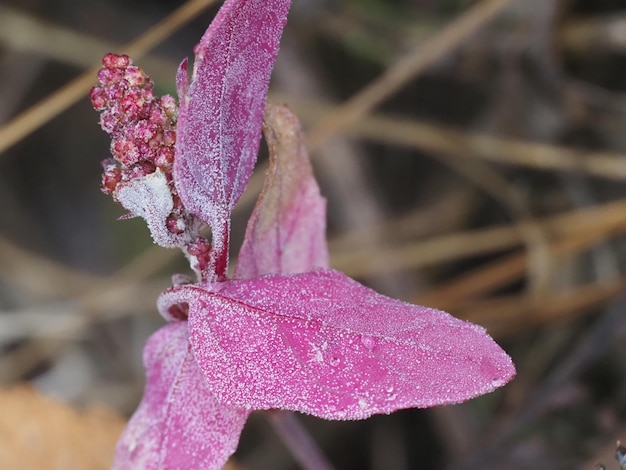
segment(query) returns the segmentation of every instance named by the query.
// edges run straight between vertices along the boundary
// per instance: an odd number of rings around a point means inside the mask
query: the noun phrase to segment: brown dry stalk
[[[511,336],[531,327],[541,326],[556,322],[573,320],[588,310],[612,300],[626,289],[626,276],[607,282],[593,282],[578,286],[564,292],[538,299],[532,299],[525,295],[518,295],[473,301],[471,300],[455,308],[455,315],[472,322],[480,324],[488,329],[490,333],[498,337]]]
[[[458,158],[478,158],[497,163],[531,168],[548,171],[575,171],[600,178],[626,180],[626,155],[621,153],[601,152],[520,140],[469,132],[444,126],[424,123],[416,120],[379,114],[363,118],[345,131],[350,135],[383,143],[408,147],[437,154]],[[288,95],[274,95],[274,98],[288,103],[297,113],[304,122],[311,124],[334,112],[338,107],[331,104],[299,99]]]
[[[308,136],[307,145],[309,149],[314,150],[334,135],[349,127],[385,100],[391,96],[423,71],[455,49],[464,41],[494,18],[513,2],[513,0],[482,0],[469,9],[457,19],[439,31],[432,38],[413,50],[409,55],[392,66],[381,76],[334,110],[331,114],[325,117]]]
[[[456,48],[465,40],[485,25],[511,4],[514,0],[484,0],[471,8],[428,40],[420,44],[408,55],[386,70],[383,74],[342,104],[331,110],[307,136],[307,148],[312,152],[329,138],[348,128],[371,112],[375,107],[391,96],[433,64]],[[241,204],[249,205],[260,192],[266,167],[263,164],[253,176],[241,199]]]
[[[460,305],[468,299],[493,290],[519,279],[527,272],[528,258],[527,253],[523,252],[503,257],[493,262],[460,276],[452,281],[443,284],[426,294],[418,295],[414,302],[445,309],[452,309]],[[580,231],[571,234],[550,244],[550,255],[552,259],[557,260],[574,255],[594,244],[626,229],[626,215],[621,218],[613,218],[606,220],[604,224],[586,224],[580,227]]]
[[[82,68],[91,68],[98,57],[102,57],[106,52],[122,50],[122,46],[114,42],[104,40],[81,31],[76,31],[57,24],[53,24],[14,8],[0,5],[0,44],[17,54],[22,54],[32,52],[45,59],[73,65]],[[144,57],[141,66],[151,77],[157,83],[172,79],[172,72],[177,66],[174,62],[153,57]]]
[[[372,117],[350,129],[350,133],[364,138],[411,147],[451,156],[480,158],[497,163],[530,167],[542,170],[555,170],[576,171],[598,177],[621,180],[626,178],[626,155],[607,152],[593,152],[533,142],[529,142],[455,130],[439,126],[430,125],[407,119],[376,117]]]
[[[507,225],[477,230],[473,230],[439,236],[434,238],[387,248],[372,245],[360,246],[358,250],[338,252],[333,252],[331,259],[334,267],[353,277],[384,273],[401,269],[412,269],[461,259],[466,257],[482,255],[516,247],[523,242],[522,234],[516,225]],[[583,231],[588,231],[590,227],[600,227],[626,224],[626,201],[621,200],[596,207],[581,209],[545,218],[537,223],[545,239],[552,239],[556,237],[572,236]]]
[[[570,20],[562,26],[558,32],[562,46],[572,52],[582,54],[586,54],[601,50],[605,53],[608,51],[622,52],[626,51],[626,36],[623,32],[626,27],[626,15],[622,11],[617,13],[592,17],[583,19],[574,19]]]
[[[4,238],[0,237],[0,278],[11,286],[18,286],[29,293],[30,301],[40,297],[48,300],[61,297],[75,295],[98,283],[102,279],[88,273],[76,270],[34,253],[20,248]]]
[[[86,94],[95,81],[98,66],[88,70],[75,79],[44,99],[29,108],[0,128],[0,153],[2,153],[75,103]],[[134,41],[121,50],[137,59],[142,56],[186,23],[196,17],[199,13],[213,4],[216,0],[189,0],[166,18],[151,28]]]

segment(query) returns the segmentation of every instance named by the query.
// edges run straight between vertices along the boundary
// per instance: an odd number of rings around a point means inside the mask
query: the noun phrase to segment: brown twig
[[[373,109],[438,60],[442,58],[494,18],[513,2],[513,0],[483,0],[472,7],[457,19],[442,29],[433,37],[425,43],[414,49],[408,56],[389,68],[382,76],[375,80],[324,118],[308,136],[308,147],[313,151],[331,137],[349,127]]]
[[[443,235],[430,239],[407,243],[389,248],[371,245],[364,246],[354,249],[331,253],[334,267],[356,277],[367,274],[380,273],[403,269],[413,269],[468,257],[482,255],[517,247],[523,240],[517,225],[508,225]],[[577,210],[545,218],[538,222],[540,230],[549,238],[566,237],[587,229],[590,222],[599,230],[603,227],[626,223],[626,201],[617,201],[602,206]]]
[[[350,135],[377,142],[409,147],[424,151],[451,156],[457,158],[480,158],[494,163],[531,168],[546,171],[574,171],[601,178],[613,180],[626,180],[626,154],[587,150],[469,132],[440,125],[429,124],[412,119],[382,115],[374,115],[363,119],[346,130]],[[274,95],[274,99],[286,101],[305,122],[315,122],[327,113],[332,113],[332,104],[308,101],[285,95]]]
[[[23,112],[0,128],[0,153],[2,153],[38,128],[66,109],[85,95],[95,81],[95,75],[99,67],[95,67],[88,70],[55,92]],[[190,0],[154,26],[130,44],[124,47],[123,51],[136,58],[140,57],[158,44],[180,27],[197,16],[201,11],[215,3],[215,0]]]
[[[418,296],[415,302],[447,309],[454,308],[468,299],[496,289],[521,278],[526,273],[528,259],[526,253],[517,253],[497,260],[460,276],[456,279],[440,285],[428,294]],[[586,225],[581,227],[579,231],[550,244],[551,256],[556,260],[571,256],[587,248],[594,243],[607,238],[626,229],[626,219],[619,220],[607,220],[603,226],[597,225],[592,226]]]

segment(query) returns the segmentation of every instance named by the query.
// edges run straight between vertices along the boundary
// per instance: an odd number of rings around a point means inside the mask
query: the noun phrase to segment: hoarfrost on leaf
[[[306,272],[316,268],[329,267],[328,250],[326,240],[326,201],[321,195],[304,146],[304,140],[298,120],[286,107],[267,103],[264,121],[264,133],[269,149],[270,163],[263,189],[256,206],[248,222],[245,238],[239,254],[234,278],[252,278],[271,273],[291,273]]]
[[[144,350],[144,361],[147,372],[147,382],[142,401],[129,422],[117,445],[114,470],[198,468],[213,470],[221,469],[228,458],[236,449],[241,431],[250,412],[232,407],[218,402],[212,394],[204,377],[200,371],[189,347],[187,322],[174,322],[157,331],[148,341]]]
[[[178,89],[186,94],[180,97],[181,105],[178,124],[178,138],[174,163],[174,181],[185,207],[211,226],[216,247],[215,254],[220,277],[225,272],[224,253],[228,244],[228,229],[224,227],[236,202],[247,185],[257,157],[263,112],[271,71],[278,51],[280,39],[291,1],[279,0],[227,0],[197,46],[191,84],[187,88],[186,79],[179,70]]]
[[[174,248],[184,245],[189,236],[187,229],[181,230],[181,234],[177,234],[167,229],[167,220],[174,207],[173,199],[164,173],[158,167],[155,172],[142,177],[118,184],[116,193],[116,197],[120,204],[134,216],[142,217],[146,222],[155,243],[164,247]]]
[[[300,411],[328,419],[359,419],[408,407],[426,407],[460,402],[491,391],[514,376],[514,368],[510,359],[481,327],[459,320],[444,312],[408,304],[383,296],[332,270],[318,270],[309,273],[289,275],[271,275],[248,280],[237,280],[212,285],[174,287],[162,295],[159,301],[161,309],[183,301],[189,304],[190,339],[196,359],[219,401],[256,409],[280,408]],[[394,390],[395,400],[389,400],[389,389]]]

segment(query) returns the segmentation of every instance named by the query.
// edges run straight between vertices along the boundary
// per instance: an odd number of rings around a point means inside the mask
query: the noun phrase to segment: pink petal
[[[382,296],[335,271],[319,270],[313,272],[288,276],[276,275],[254,279],[212,284],[204,288],[197,286],[178,286],[164,293],[159,301],[162,312],[170,304],[189,303],[190,340],[198,363],[218,400],[251,409],[281,408],[300,411],[328,419],[362,419],[377,413],[389,413],[402,408],[423,407],[460,402],[491,391],[509,381],[515,373],[511,360],[481,327],[456,319],[444,312],[408,304]]]
[[[227,0],[197,46],[193,77],[188,92],[188,100],[181,96],[182,114],[179,119],[174,170],[174,177],[177,190],[186,208],[211,225],[227,217],[247,184],[257,156],[264,106],[271,70],[278,51],[280,39],[290,5],[290,0]],[[186,86],[179,71],[178,88],[184,93]]]
[[[264,132],[270,155],[270,166],[267,173],[264,188],[248,223],[245,237],[234,278],[252,278],[271,273],[290,273],[307,272],[319,267],[328,267],[328,251],[326,241],[326,200],[321,196],[304,146],[303,137],[298,120],[286,107],[268,104],[265,111]]]
[[[186,322],[169,323],[150,338],[144,350],[144,361],[147,372],[147,383],[142,402],[130,420],[117,445],[113,468],[117,470],[151,469],[185,469],[189,468],[220,469],[236,448],[240,434],[249,413],[245,410],[218,403],[208,389],[207,384],[198,367],[188,342],[188,330]]]

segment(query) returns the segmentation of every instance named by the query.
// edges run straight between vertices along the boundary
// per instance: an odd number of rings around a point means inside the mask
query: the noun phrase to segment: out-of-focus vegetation
[[[295,0],[272,83],[272,100],[287,102],[303,121],[316,172],[328,201],[332,265],[389,295],[445,309],[485,326],[512,355],[519,376],[502,390],[461,405],[425,410],[408,410],[359,422],[329,422],[303,417],[304,422],[337,469],[591,469],[599,461],[614,469],[615,440],[626,440],[626,8],[622,1],[512,0],[453,1],[434,0]],[[144,386],[140,351],[148,335],[161,324],[154,301],[173,273],[186,270],[181,255],[154,247],[142,222],[114,220],[124,212],[99,191],[100,161],[108,156],[108,141],[86,96],[102,53],[119,52],[129,43],[136,60],[153,78],[160,93],[173,93],[175,67],[192,49],[218,8],[209,1],[194,0],[180,24],[168,21],[154,45],[132,42],[184,4],[172,0],[3,1],[0,6],[0,380],[4,387],[28,381],[41,392],[80,408],[99,403],[127,416],[136,406]],[[259,412],[249,421],[234,461],[244,469],[295,469],[294,461]],[[237,211],[233,236],[236,248],[262,179],[264,149],[258,170]]]

